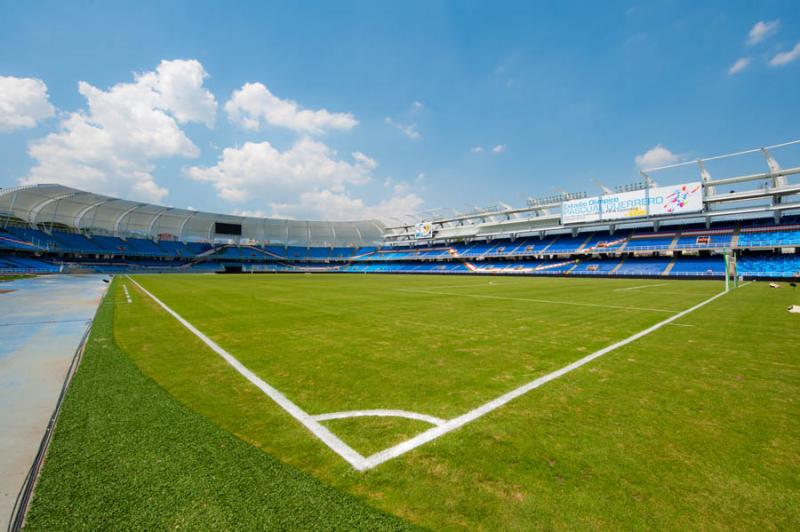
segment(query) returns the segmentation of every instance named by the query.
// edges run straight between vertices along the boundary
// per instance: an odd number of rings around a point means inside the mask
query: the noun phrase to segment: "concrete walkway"
[[[0,523],[7,523],[18,492],[31,465],[54,408],[71,360],[108,286],[101,275],[79,276],[54,275],[0,283]]]

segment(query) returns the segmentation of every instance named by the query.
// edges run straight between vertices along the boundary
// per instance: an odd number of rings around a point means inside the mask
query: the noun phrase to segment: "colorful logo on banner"
[[[664,211],[670,214],[682,210],[691,203],[695,196],[699,196],[701,192],[701,184],[684,185],[677,186],[674,191],[666,196],[666,200],[663,206]]]

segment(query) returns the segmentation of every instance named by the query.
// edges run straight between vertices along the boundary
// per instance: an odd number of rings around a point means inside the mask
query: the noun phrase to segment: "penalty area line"
[[[284,410],[298,421],[332,450],[353,466],[356,470],[361,471],[366,469],[366,461],[364,457],[337,437],[314,418],[276,389],[256,375],[229,353],[204,334],[129,276],[125,276],[137,287],[222,358],[239,373],[262,391]]]
[[[448,420],[443,424],[432,428],[408,440],[367,457],[365,461],[366,469],[370,469],[410,451],[461,427],[497,409],[515,399],[545,384],[581,367],[606,354],[631,343],[665,326],[714,301],[727,293],[723,291],[690,308],[680,312],[650,327],[595,352],[555,371],[534,380],[470,411],[455,418]]]

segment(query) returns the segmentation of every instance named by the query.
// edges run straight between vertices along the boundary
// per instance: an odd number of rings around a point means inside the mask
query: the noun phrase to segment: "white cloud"
[[[416,182],[421,182],[426,179],[426,174],[421,172],[419,173],[418,173],[415,179]]]
[[[281,127],[308,134],[320,134],[330,129],[343,130],[350,130],[359,123],[351,113],[331,113],[325,109],[315,110],[302,109],[297,102],[290,100],[283,100],[272,94],[263,83],[246,83],[241,89],[234,91],[230,99],[224,106],[228,117],[231,122],[251,130],[258,130],[265,124]]]
[[[199,155],[199,150],[179,127],[179,123],[194,122],[213,124],[216,105],[214,97],[202,85],[207,74],[199,62],[192,60],[161,61],[155,71],[135,75],[134,83],[120,83],[105,91],[84,82],[79,82],[79,91],[86,99],[88,108],[65,116],[59,123],[59,131],[33,142],[27,152],[37,162],[28,175],[21,180],[21,184],[44,183],[59,183],[88,190],[147,201],[159,201],[168,194],[167,189],[158,185],[153,175],[153,161],[173,157],[193,158]]]
[[[507,146],[503,144],[498,144],[490,148],[485,149],[484,147],[480,146],[475,146],[470,149],[470,152],[474,154],[481,154],[487,151],[487,149],[493,154],[497,155],[503,153],[507,151]]]
[[[635,157],[635,162],[638,168],[652,168],[672,164],[680,161],[680,157],[661,145],[659,144],[644,153]]]
[[[162,61],[155,71],[146,73],[137,77],[137,83],[152,86],[153,90],[159,94],[163,108],[169,110],[179,123],[196,122],[203,123],[212,128],[216,117],[217,103],[213,94],[203,87],[204,81],[208,76],[202,65],[196,60],[177,60],[175,61]]]
[[[753,45],[759,43],[765,39],[776,34],[778,32],[780,24],[780,20],[776,19],[776,20],[766,22],[762,21],[757,22],[751,29],[748,35],[747,42],[748,45]]]
[[[396,128],[404,134],[408,138],[412,140],[417,140],[421,138],[421,135],[417,129],[417,125],[415,123],[407,124],[400,123],[395,121],[389,117],[385,117],[385,123],[391,126]]]
[[[781,52],[777,54],[770,60],[769,64],[772,66],[782,66],[787,64],[799,58],[800,56],[800,42],[798,42],[793,49],[787,52]]]
[[[281,217],[319,219],[330,220],[351,220],[378,219],[387,222],[391,219],[416,212],[423,205],[423,200],[416,194],[407,192],[401,188],[395,187],[393,194],[390,198],[371,205],[360,198],[353,197],[346,191],[339,192],[328,189],[316,189],[301,193],[298,201],[291,203],[272,203],[273,216]]]
[[[254,143],[249,142],[238,148],[225,148],[216,165],[211,167],[193,167],[186,170],[187,175],[195,180],[212,183],[220,197],[226,200],[240,202],[262,195],[274,196],[282,192],[296,192],[316,187],[338,189],[347,184],[364,184],[370,180],[371,173],[377,166],[376,161],[357,151],[352,154],[352,162],[338,159],[336,152],[324,144],[309,138],[302,138],[286,151],[279,151],[268,142]]]
[[[740,72],[746,68],[750,64],[751,60],[748,58],[744,57],[737,60],[728,70],[728,75],[734,75]]]
[[[49,102],[46,85],[43,81],[31,78],[21,78],[0,76],[0,132],[12,131],[17,129],[35,127],[38,122],[54,115],[55,109]]]
[[[424,109],[424,105],[422,102],[418,101],[413,101],[411,105],[411,111],[414,112],[418,112]]]

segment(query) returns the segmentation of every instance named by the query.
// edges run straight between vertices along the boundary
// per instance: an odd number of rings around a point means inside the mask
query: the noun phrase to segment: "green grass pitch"
[[[787,286],[774,291],[761,282],[737,289],[452,431],[363,472],[358,472],[128,280],[117,277],[95,326],[93,341],[69,394],[30,514],[32,528],[73,528],[77,516],[93,515],[93,523],[108,526],[120,520],[145,528],[204,524],[215,529],[256,522],[282,529],[286,523],[278,507],[295,508],[298,528],[314,521],[321,528],[393,528],[414,525],[433,528],[508,529],[553,528],[796,528],[800,523],[800,318],[785,311],[800,295]],[[133,279],[299,407],[311,415],[374,409],[402,410],[448,420],[705,301],[722,291],[722,281],[700,281],[373,275],[272,275],[250,276],[152,275]],[[396,445],[432,428],[430,422],[398,417],[349,417],[320,423],[364,457]],[[161,501],[172,483],[185,487],[203,483],[214,467],[221,492],[185,489],[186,504],[147,506],[142,499]],[[167,438],[153,414],[162,410],[186,428]],[[131,483],[116,478],[133,467],[149,482]],[[180,468],[160,466],[160,460],[185,460],[182,450],[197,458]],[[321,500],[343,500],[320,510],[308,490],[327,493]],[[118,516],[98,501],[118,499],[126,510]],[[229,442],[209,454],[197,453],[219,441]],[[122,395],[109,400],[109,386],[119,388]],[[110,448],[98,434],[120,441]],[[245,510],[261,504],[274,513]],[[127,303],[122,285],[127,285],[133,302]],[[136,395],[154,399],[135,404]]]

